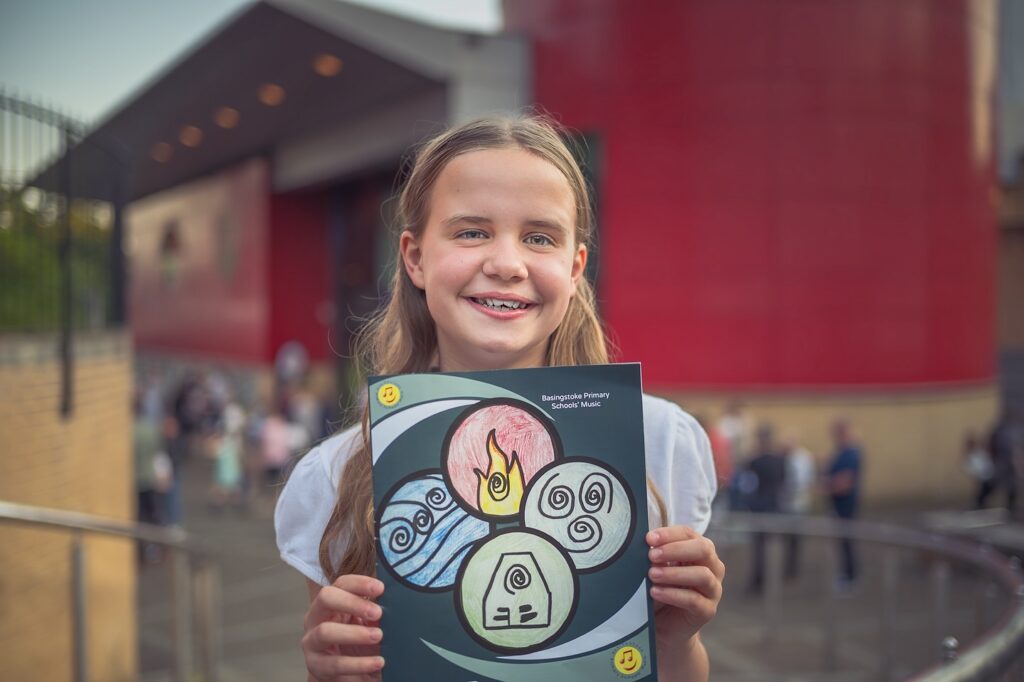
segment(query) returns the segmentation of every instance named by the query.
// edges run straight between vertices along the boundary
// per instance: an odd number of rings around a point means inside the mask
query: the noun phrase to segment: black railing
[[[55,333],[62,365],[61,414],[69,417],[73,406],[72,373],[73,336],[76,331],[108,329],[122,325],[125,320],[121,206],[79,195],[75,190],[78,180],[70,152],[83,140],[85,126],[67,115],[42,105],[0,93],[0,333]],[[112,188],[121,184],[122,166],[115,152],[107,150],[109,175],[105,180]]]

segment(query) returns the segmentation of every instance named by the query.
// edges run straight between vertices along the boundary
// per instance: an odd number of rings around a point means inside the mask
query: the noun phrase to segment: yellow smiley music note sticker
[[[398,386],[392,383],[388,383],[381,386],[377,392],[377,398],[381,405],[387,407],[391,407],[398,403],[401,398],[401,392]]]
[[[636,647],[630,646],[625,646],[617,650],[614,657],[614,665],[616,670],[621,674],[627,676],[633,675],[640,671],[643,665],[643,658],[640,652]]]

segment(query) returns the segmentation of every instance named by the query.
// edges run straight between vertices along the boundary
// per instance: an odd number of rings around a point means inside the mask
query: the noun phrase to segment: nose
[[[500,237],[493,240],[489,246],[483,266],[483,273],[490,277],[494,277],[504,280],[518,280],[527,278],[527,269],[521,243],[515,238]]]

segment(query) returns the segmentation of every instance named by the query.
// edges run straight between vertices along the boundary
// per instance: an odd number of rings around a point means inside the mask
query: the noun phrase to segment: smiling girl
[[[595,311],[593,291],[583,276],[594,218],[583,174],[551,123],[540,117],[478,120],[441,134],[419,149],[398,202],[399,250],[389,301],[365,328],[360,340],[361,355],[371,374],[466,371],[608,363],[607,343]],[[377,680],[384,664],[378,645],[384,635],[376,602],[384,587],[375,577],[370,453],[365,414],[362,427],[355,426],[319,444],[298,463],[278,501],[274,522],[282,558],[306,576],[311,600],[301,645],[311,680]],[[659,680],[707,680],[708,660],[698,632],[714,615],[721,597],[724,567],[711,542],[701,536],[709,521],[715,478],[707,437],[694,420],[672,403],[646,395],[642,398],[649,495],[651,596],[655,600]]]

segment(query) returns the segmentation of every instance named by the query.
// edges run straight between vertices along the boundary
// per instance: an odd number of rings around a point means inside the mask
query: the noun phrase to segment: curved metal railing
[[[910,677],[915,682],[985,682],[998,679],[1019,662],[1024,650],[1024,580],[1019,559],[1007,556],[988,546],[939,534],[885,524],[783,514],[759,514],[731,512],[723,520],[713,523],[709,535],[762,533],[768,536],[793,536],[833,540],[847,538],[856,541],[881,545],[890,549],[882,555],[882,589],[884,602],[895,603],[898,575],[897,551],[915,550],[928,552],[937,557],[932,574],[932,586],[936,605],[948,604],[951,564],[969,565],[1013,596],[996,622],[962,649],[953,637],[943,641],[944,654],[930,666]],[[776,627],[781,606],[781,555],[769,555],[766,573],[766,628]],[[896,645],[891,622],[895,615],[891,610],[884,610],[880,624],[882,648]],[[838,645],[833,624],[826,623],[824,642],[827,660],[835,660],[835,649]],[[888,679],[891,674],[894,651],[879,651],[881,662],[880,678]]]
[[[711,526],[710,535],[764,533],[770,537],[795,535],[826,540],[844,538],[886,546],[881,558],[883,602],[894,603],[898,579],[898,552],[910,550],[927,552],[939,558],[933,567],[932,582],[937,604],[947,603],[952,564],[969,565],[1013,597],[996,622],[961,649],[951,641],[942,660],[910,677],[915,682],[985,682],[997,679],[1018,663],[1024,651],[1024,579],[1020,562],[989,547],[929,532],[883,524],[791,515],[769,515],[732,512]],[[183,530],[101,518],[81,513],[48,509],[0,501],[0,521],[59,529],[72,534],[71,550],[75,680],[87,680],[85,548],[82,541],[85,534],[116,536],[161,545],[171,551],[172,617],[174,640],[174,680],[193,680],[193,612],[197,621],[201,680],[218,680],[220,652],[220,614],[219,573],[213,548],[192,538]],[[781,554],[770,549],[766,574],[766,630],[777,627],[782,606]],[[895,652],[884,650],[888,643],[896,644],[896,637],[886,637],[892,630],[893,611],[885,610],[880,621],[882,678],[888,678]],[[826,657],[834,659],[838,641],[834,622],[824,624]]]
[[[87,640],[88,634],[84,535],[91,534],[119,537],[159,545],[170,550],[172,622],[175,682],[185,682],[198,679],[193,675],[193,614],[199,631],[196,640],[199,647],[199,679],[210,682],[218,679],[220,655],[220,575],[213,548],[192,538],[184,530],[109,519],[72,511],[64,511],[0,501],[0,522],[52,528],[71,533],[72,541],[70,554],[73,633],[73,669],[75,682],[85,682],[88,678]]]

